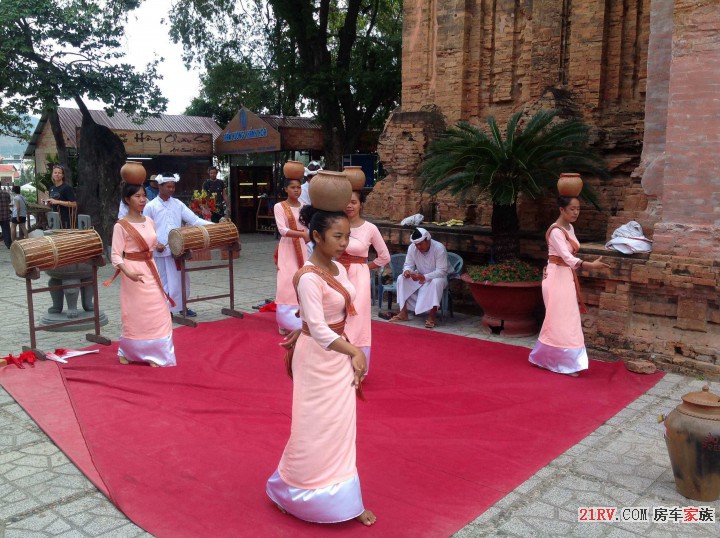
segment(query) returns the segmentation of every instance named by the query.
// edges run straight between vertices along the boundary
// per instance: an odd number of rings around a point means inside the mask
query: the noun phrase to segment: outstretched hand
[[[586,262],[584,265],[589,268],[596,269],[609,269],[610,265],[602,261],[602,255],[595,260],[591,262]]]

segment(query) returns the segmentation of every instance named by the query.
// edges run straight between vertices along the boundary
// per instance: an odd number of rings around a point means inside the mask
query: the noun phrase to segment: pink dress
[[[580,313],[574,281],[573,272],[581,260],[572,253],[580,248],[572,224],[568,234],[575,245],[569,244],[561,229],[553,228],[548,237],[548,245],[549,255],[561,257],[568,267],[547,263],[546,276],[542,284],[543,297],[546,309],[546,314],[538,340],[529,357],[531,363],[558,373],[568,374],[580,371],[588,368],[588,358],[584,343]]]
[[[353,385],[353,369],[349,356],[326,349],[338,336],[327,325],[343,320],[345,313],[345,302],[343,296],[332,288],[318,275],[307,273],[300,278],[298,289],[302,319],[307,323],[311,336],[301,334],[297,342],[293,359],[293,396],[291,434],[277,469],[268,481],[266,490],[270,498],[283,509],[303,520],[320,523],[331,523],[349,520],[361,515],[364,510],[356,464],[356,395]],[[336,278],[352,296],[356,294],[344,268],[336,262],[340,274]]]
[[[170,310],[162,288],[156,281],[150,269],[145,261],[136,261],[123,258],[123,252],[142,252],[139,246],[117,222],[113,231],[111,261],[116,268],[122,262],[129,271],[142,274],[143,282],[134,282],[121,272],[120,304],[122,327],[122,332],[119,344],[118,354],[131,361],[152,362],[161,366],[172,366],[176,365],[172,332],[172,324]],[[153,220],[145,216],[145,223],[129,223],[138,231],[152,251],[158,243]],[[150,263],[154,265],[154,260],[150,258]]]
[[[276,203],[273,208],[278,231],[281,236],[278,247],[278,264],[276,298],[276,318],[279,328],[286,331],[290,331],[301,328],[301,320],[295,314],[298,309],[296,294],[292,283],[295,273],[300,267],[297,258],[293,238],[287,236],[287,232],[291,230],[289,226],[287,217],[281,203]],[[300,207],[290,207],[299,231],[303,231],[307,228],[301,224],[299,220]],[[307,259],[307,250],[304,239],[300,239],[303,264]]]
[[[362,349],[366,356],[369,368],[371,345],[371,292],[370,271],[366,263],[350,263],[348,270],[348,277],[356,289],[356,295],[353,303],[358,315],[348,317],[346,324],[345,333],[349,342]],[[389,252],[380,232],[374,224],[366,221],[361,226],[351,229],[349,244],[345,252],[349,255],[367,259],[370,245],[374,248],[377,253],[375,264],[381,267],[390,262]]]

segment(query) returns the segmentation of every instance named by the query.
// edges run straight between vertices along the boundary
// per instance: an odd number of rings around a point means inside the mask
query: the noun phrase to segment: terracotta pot
[[[361,166],[346,166],[343,170],[351,184],[353,191],[359,191],[363,189],[365,185],[366,178]]]
[[[557,185],[558,192],[560,196],[575,197],[579,196],[583,187],[583,182],[579,173],[561,173]]]
[[[138,185],[142,185],[147,177],[147,173],[143,165],[139,162],[132,161],[128,161],[120,168],[120,174],[124,182],[128,184]]]
[[[666,428],[665,438],[678,492],[687,498],[702,501],[714,501],[720,498],[720,396],[709,392],[709,386],[704,386],[701,392],[693,392],[682,396],[683,403],[677,406],[664,420]]]
[[[352,187],[344,172],[338,172],[322,170],[318,172],[310,182],[309,193],[313,206],[319,209],[327,211],[342,211],[346,207],[350,200],[352,195]]]
[[[298,161],[288,160],[283,167],[283,172],[284,176],[288,179],[294,179],[301,180],[304,176],[305,167],[304,167],[303,163]]]
[[[482,329],[488,334],[500,334],[510,337],[530,336],[536,334],[539,328],[535,313],[541,305],[543,300],[542,295],[542,281],[520,282],[473,282],[468,273],[463,273],[460,278],[468,285],[473,297],[483,310],[481,321]]]

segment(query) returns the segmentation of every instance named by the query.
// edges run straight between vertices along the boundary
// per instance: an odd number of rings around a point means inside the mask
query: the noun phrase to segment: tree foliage
[[[521,112],[510,116],[504,135],[493,116],[487,119],[487,131],[466,122],[459,122],[429,144],[427,156],[420,169],[423,189],[432,194],[445,190],[462,199],[468,195],[480,193],[489,197],[493,204],[492,227],[496,246],[501,251],[495,254],[501,259],[517,257],[519,249],[517,234],[519,229],[516,205],[520,193],[532,198],[553,189],[561,172],[576,172],[606,178],[608,174],[604,161],[588,147],[588,126],[578,119],[556,121],[558,112],[553,110],[541,110],[529,119],[524,127],[520,128]],[[595,197],[586,184],[582,196],[595,204]]]
[[[107,111],[111,114],[118,110],[143,116],[165,109],[166,101],[153,81],[158,78],[157,60],[138,73],[132,65],[122,62],[124,54],[120,48],[127,11],[137,8],[141,0],[3,0],[0,15],[0,91],[2,102],[0,109],[0,132],[19,137],[27,136],[28,125],[21,115],[55,109],[59,101],[87,98],[107,103]]]
[[[402,35],[402,0],[242,0],[238,2],[222,0],[211,3],[201,0],[178,0],[171,15],[172,35],[185,46],[185,62],[202,64],[207,70],[203,93],[196,106],[222,109],[229,107],[225,114],[234,113],[242,104],[250,108],[253,101],[259,103],[256,110],[289,115],[307,110],[315,115],[323,128],[325,136],[325,152],[330,166],[340,166],[343,153],[355,150],[361,133],[370,127],[381,128],[387,115],[400,102],[400,62]],[[234,90],[217,91],[224,79]],[[242,73],[239,78],[232,78],[233,67]]]
[[[109,244],[119,196],[119,169],[126,156],[122,141],[110,130],[95,123],[82,99],[87,98],[104,102],[108,113],[122,111],[142,119],[148,115],[164,110],[166,103],[154,81],[158,78],[157,67],[159,60],[147,65],[141,72],[123,61],[124,53],[121,48],[127,12],[138,7],[141,0],[3,0],[0,15],[0,92],[1,97],[0,130],[15,136],[28,136],[21,114],[46,112],[57,147],[59,160],[66,166],[66,181],[72,185],[71,168],[57,114],[58,103],[62,100],[75,100],[83,115],[77,169],[80,176],[78,195],[79,210],[90,215],[105,244]]]

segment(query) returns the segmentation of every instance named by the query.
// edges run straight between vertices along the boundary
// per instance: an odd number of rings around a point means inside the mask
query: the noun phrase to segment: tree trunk
[[[519,219],[518,221],[516,202],[511,205],[505,205],[493,204],[493,211],[491,220],[491,224],[493,240],[493,255],[495,262],[509,260],[518,258],[520,253],[519,236]]]
[[[68,154],[57,111],[57,102],[45,108],[46,110],[51,129],[56,146],[58,159],[60,163],[64,168],[65,172],[64,177],[64,182],[72,187],[75,184],[69,160]]]
[[[80,133],[78,171],[81,186],[78,190],[78,213],[90,215],[92,225],[100,235],[106,248],[111,244],[113,226],[117,219],[121,190],[121,178],[119,172],[127,157],[124,146],[119,137],[106,127],[94,122],[83,102],[77,98],[76,99],[83,115],[83,119]]]

